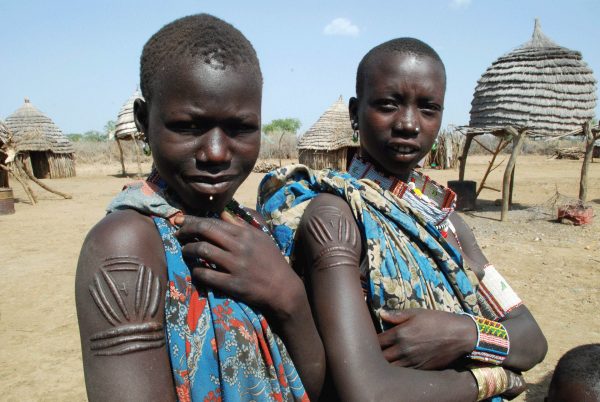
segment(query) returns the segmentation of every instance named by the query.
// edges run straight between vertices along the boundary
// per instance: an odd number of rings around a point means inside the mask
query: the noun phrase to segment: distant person
[[[318,327],[326,349],[327,365],[337,396],[344,401],[385,400],[414,401],[474,401],[512,397],[524,390],[525,383],[519,373],[533,367],[544,358],[548,345],[539,327],[521,300],[481,252],[471,230],[454,210],[455,194],[413,169],[431,149],[441,125],[446,85],[445,67],[438,54],[427,44],[412,38],[399,38],[376,46],[365,55],[359,64],[356,79],[356,97],[350,100],[349,109],[352,126],[360,140],[360,147],[346,174],[331,170],[315,171],[299,164],[278,169],[266,176],[259,189],[259,210],[269,222],[281,248],[305,278]]]
[[[600,402],[600,344],[588,344],[573,348],[562,356],[558,362],[552,377],[546,402]]]
[[[280,401],[316,399],[324,376],[324,355],[302,281],[288,265],[256,212],[240,206],[232,197],[252,169],[260,152],[262,76],[254,47],[236,28],[213,16],[202,14],[178,19],[156,32],[144,46],[139,69],[143,98],[134,102],[135,123],[152,150],[154,168],[148,179],[129,184],[109,205],[109,213],[89,232],[82,249],[76,274],[76,298],[87,393],[90,401],[124,400],[155,401]]]

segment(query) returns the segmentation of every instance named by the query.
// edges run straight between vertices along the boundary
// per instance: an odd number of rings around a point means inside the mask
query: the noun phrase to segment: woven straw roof
[[[118,139],[131,139],[132,133],[137,138],[141,138],[141,134],[139,133],[135,124],[133,112],[133,105],[135,100],[139,98],[143,99],[141,92],[137,88],[135,91],[123,105],[120,110],[115,128],[114,137]]]
[[[585,121],[593,118],[596,104],[596,81],[591,70],[583,60],[580,52],[561,47],[548,38],[542,31],[537,18],[531,40],[514,50],[498,58],[486,71],[478,81],[472,102],[470,127],[481,127],[510,125],[529,128],[533,134],[552,136],[573,130]]]
[[[308,129],[298,142],[298,149],[306,149],[332,151],[345,147],[358,147],[358,143],[352,142],[352,136],[353,132],[351,126],[348,108],[341,95],[338,100],[329,107],[313,126]]]
[[[8,139],[9,131],[8,127],[0,120],[0,145],[5,144],[6,144]]]
[[[5,124],[12,133],[18,151],[51,151],[57,154],[67,154],[74,153],[74,149],[72,144],[53,121],[32,105],[27,97],[25,98],[23,106],[6,118]]]

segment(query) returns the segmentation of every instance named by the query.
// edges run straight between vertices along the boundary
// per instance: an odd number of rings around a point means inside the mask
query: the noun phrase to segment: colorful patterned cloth
[[[401,310],[413,307],[479,315],[475,286],[478,282],[473,272],[462,264],[462,256],[448,244],[433,223],[426,220],[418,209],[405,200],[383,189],[371,180],[358,179],[347,173],[340,173],[332,170],[314,171],[302,165],[295,165],[275,170],[264,178],[259,189],[258,210],[265,216],[280,247],[288,257],[293,257],[295,235],[303,213],[310,200],[324,192],[335,194],[345,199],[350,207],[366,241],[364,248],[367,254],[368,271],[365,283],[367,303],[377,318],[382,330],[388,327],[379,317],[381,310]]]
[[[171,366],[179,401],[308,401],[307,395],[292,361],[279,337],[272,332],[265,318],[258,312],[241,302],[229,298],[210,289],[196,287],[191,281],[190,270],[183,259],[180,244],[174,236],[176,228],[167,220],[183,213],[173,197],[169,195],[164,182],[154,173],[148,180],[135,182],[127,186],[109,205],[108,212],[130,208],[152,217],[163,241],[168,271],[168,288],[166,293],[165,314]],[[252,220],[251,216],[232,201],[229,207],[246,221]]]

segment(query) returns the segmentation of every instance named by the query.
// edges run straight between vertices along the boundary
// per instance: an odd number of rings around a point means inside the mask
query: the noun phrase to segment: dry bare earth
[[[85,400],[85,394],[74,302],[74,275],[78,253],[86,233],[104,214],[104,208],[110,200],[129,179],[116,177],[120,167],[116,162],[111,164],[78,166],[78,178],[47,182],[56,188],[74,194],[73,200],[62,200],[50,194],[38,191],[40,202],[38,206],[29,206],[21,189],[13,182],[17,202],[15,215],[0,216],[0,252],[3,276],[0,286],[0,399],[10,401],[33,400]],[[492,203],[500,194],[485,190],[480,197],[484,210],[465,215],[488,256],[505,275],[533,312],[549,340],[549,352],[545,361],[525,376],[531,386],[528,394],[518,400],[541,401],[547,386],[547,377],[562,354],[576,345],[600,341],[600,325],[597,313],[600,309],[600,216],[591,226],[575,227],[549,222],[539,207],[555,194],[556,189],[565,195],[576,196],[581,161],[548,160],[544,157],[520,157],[516,172],[515,209],[509,213],[509,222],[499,222],[499,209]],[[597,214],[600,209],[600,162],[591,166],[589,199]],[[238,199],[246,205],[254,205],[257,185],[263,174],[252,174],[238,193]],[[467,179],[480,180],[486,157],[473,156],[469,160]],[[442,183],[457,177],[457,171],[427,171],[432,177]],[[500,188],[501,171],[494,171],[488,184]]]

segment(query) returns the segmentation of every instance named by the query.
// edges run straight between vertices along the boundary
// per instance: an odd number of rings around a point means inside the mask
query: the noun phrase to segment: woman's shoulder
[[[151,217],[141,214],[133,210],[119,210],[108,214],[104,217],[91,229],[86,238],[85,243],[92,241],[96,244],[101,244],[105,246],[126,244],[136,245],[141,242],[146,243],[147,241],[160,240],[159,234]]]
[[[152,219],[133,210],[122,210],[110,213],[98,222],[89,232],[82,246],[78,266],[78,275],[86,272],[90,273],[97,271],[99,266],[104,266],[110,259],[120,259],[124,258],[133,261],[137,261],[160,272],[164,269],[165,263],[164,251],[161,237]]]

